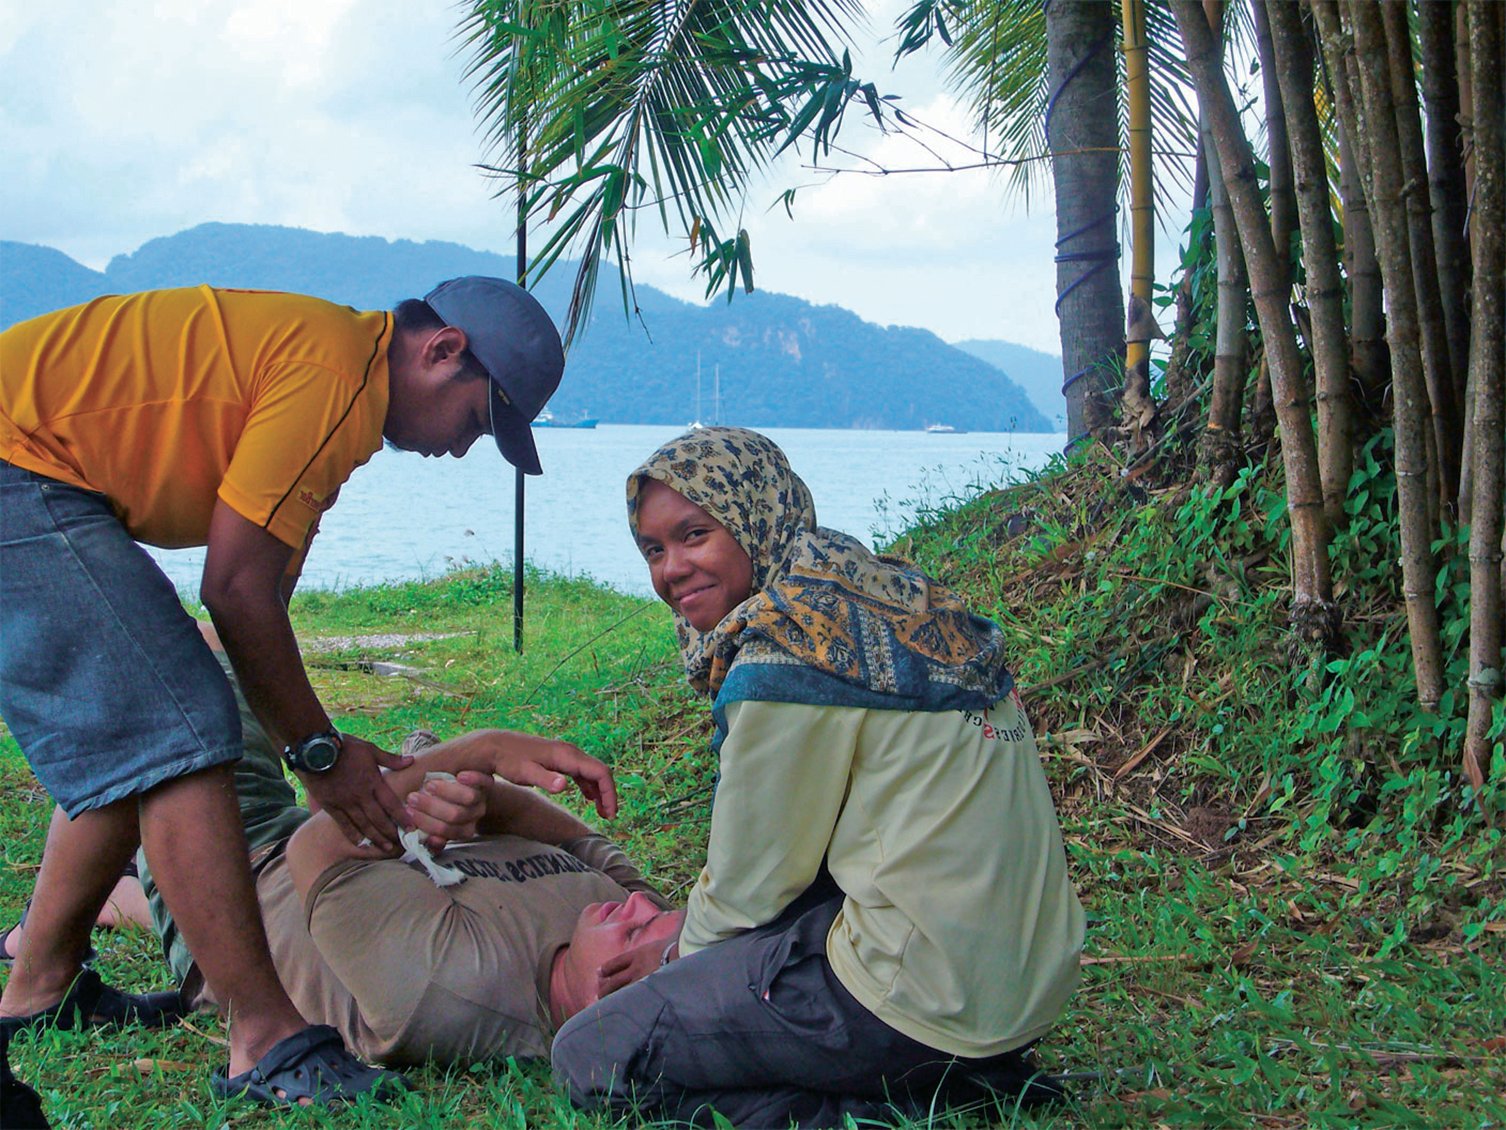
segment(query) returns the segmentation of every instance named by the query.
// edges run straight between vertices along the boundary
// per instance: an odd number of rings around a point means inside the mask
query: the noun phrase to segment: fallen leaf
[[[1249,965],[1258,947],[1254,939],[1237,948],[1231,953],[1229,959],[1230,965],[1235,968],[1243,968]]]
[[[1128,1103],[1136,1103],[1144,1101],[1166,1101],[1172,1097],[1172,1091],[1165,1089],[1153,1089],[1144,1091],[1126,1093],[1120,1096],[1121,1101]]]
[[[1161,742],[1172,730],[1169,726],[1162,730],[1144,746],[1113,773],[1113,780],[1120,780],[1135,768],[1158,747]]]
[[[195,1065],[186,1062],[149,1058],[140,1058],[133,1061],[133,1066],[143,1075],[149,1075],[158,1071],[166,1073],[183,1072],[194,1070]]]

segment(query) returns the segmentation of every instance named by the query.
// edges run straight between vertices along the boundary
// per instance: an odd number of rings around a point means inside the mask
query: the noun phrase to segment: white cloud
[[[6,154],[6,176],[0,179],[0,237],[52,245],[95,267],[154,238],[206,221],[277,223],[397,238],[446,239],[504,253],[512,249],[511,210],[474,165],[485,158],[453,36],[462,10],[447,3],[376,0],[126,0],[111,4],[67,0],[41,5],[0,0],[0,150]],[[760,287],[852,308],[871,321],[928,326],[946,338],[1001,337],[1055,351],[1050,208],[1026,215],[1000,177],[982,172],[825,177],[804,168],[809,152],[793,157],[749,193],[744,221],[753,237]],[[934,58],[912,62],[891,78],[887,46],[870,49],[866,73],[921,118],[961,137],[968,131],[966,110],[941,91]],[[646,217],[634,259],[641,280],[698,299],[702,286]],[[841,141],[892,168],[933,162],[935,158],[851,121]],[[800,184],[793,223],[775,203],[781,189]],[[879,13],[873,24],[882,33],[893,19]]]

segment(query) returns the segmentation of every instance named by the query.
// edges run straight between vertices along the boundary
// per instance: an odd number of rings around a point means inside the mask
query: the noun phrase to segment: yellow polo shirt
[[[23,322],[0,334],[0,460],[107,496],[135,539],[167,548],[205,544],[216,499],[296,549],[342,483],[381,446],[388,396],[387,350],[393,330],[389,313],[361,312],[305,295],[196,287],[107,297]]]

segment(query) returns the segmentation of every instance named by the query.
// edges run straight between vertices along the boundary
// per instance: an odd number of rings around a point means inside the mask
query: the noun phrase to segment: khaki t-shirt
[[[331,867],[314,883],[305,912],[281,858],[258,875],[258,894],[277,970],[295,1005],[309,1021],[334,1025],[357,1055],[397,1066],[433,1060],[464,1065],[479,1059],[547,1056],[552,1033],[547,1004],[550,967],[556,951],[569,941],[580,912],[591,903],[624,899],[639,889],[655,895],[618,846],[594,834],[557,847],[512,835],[448,847],[440,859],[470,876],[460,885],[439,889],[419,866],[395,860],[351,861]]]

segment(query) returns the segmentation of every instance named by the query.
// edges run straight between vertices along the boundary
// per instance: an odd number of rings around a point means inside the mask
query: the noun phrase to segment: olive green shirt
[[[963,1057],[984,1057],[1017,1048],[1041,1036],[1056,1021],[1078,981],[1085,917],[1072,888],[1056,813],[1029,724],[1014,695],[982,713],[899,711],[744,700],[729,704],[706,865],[690,896],[680,949],[684,955],[771,920],[816,877],[823,860],[846,897],[827,938],[827,955],[838,978],[857,1000],[888,1025],[928,1046]]]

